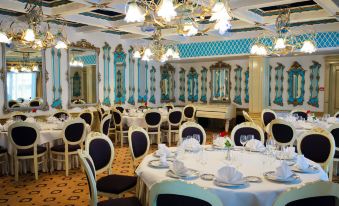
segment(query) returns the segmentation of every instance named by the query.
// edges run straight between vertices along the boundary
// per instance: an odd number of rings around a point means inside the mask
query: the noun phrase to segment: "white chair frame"
[[[11,118],[13,119],[13,117],[17,115],[21,115],[26,116],[27,119],[28,117],[28,116],[22,112],[19,112],[17,111],[11,114]]]
[[[335,169],[335,173],[336,175],[338,171],[337,171],[339,160],[339,158],[333,158],[333,166],[332,170]],[[327,129],[331,134],[331,131],[335,129],[339,129],[339,123],[337,123],[332,125]],[[339,154],[339,145],[336,145],[335,148],[335,152],[338,152]],[[333,138],[335,137],[332,134]]]
[[[172,134],[174,134],[174,135],[179,133],[179,129],[177,130],[172,130],[171,127],[174,126],[178,126],[176,127],[180,128],[180,126],[183,120],[183,111],[181,109],[177,108],[170,110],[168,114],[168,119],[170,115],[173,112],[181,111],[182,113],[181,117],[181,121],[177,124],[171,124],[169,120],[167,121],[168,125],[168,130],[164,129],[162,129],[162,133],[163,132],[166,134],[168,145],[171,146],[171,142]]]
[[[112,115],[108,114],[105,118],[103,118],[100,124],[100,133],[104,134],[103,133],[103,130],[104,124],[108,119],[109,123],[109,127],[110,127],[110,123]],[[108,134],[107,134],[108,136],[110,132],[108,127]]]
[[[157,144],[160,144],[161,142],[161,131],[160,127],[162,123],[162,116],[159,110],[157,109],[150,109],[152,110],[148,110],[144,115],[144,118],[145,122],[147,125],[146,130],[149,135],[157,135]],[[146,115],[150,113],[158,113],[160,116],[160,120],[158,124],[156,125],[151,126],[147,124],[146,119]],[[147,130],[151,128],[152,129],[157,129],[157,132],[150,132]]]
[[[166,180],[161,182],[153,185],[150,190],[150,205],[155,206],[157,206],[157,199],[158,195],[163,194],[170,194],[186,196],[202,200],[207,202],[214,206],[223,206],[223,204],[217,195],[213,193],[209,190],[201,187],[195,184],[188,183],[184,181],[176,180]]]
[[[248,113],[244,110],[243,109],[242,113],[246,121],[251,122],[255,122],[253,120]]]
[[[316,128],[309,131],[302,133],[298,139],[297,144],[297,146],[298,154],[302,154],[301,149],[301,144],[304,138],[309,135],[316,134],[321,135],[328,139],[331,145],[330,152],[328,157],[326,161],[322,163],[317,163],[323,168],[325,172],[329,173],[329,178],[331,181],[332,177],[332,167],[335,150],[335,143],[334,139],[332,135],[329,131],[320,128]]]
[[[166,107],[167,110],[167,106],[171,106],[173,110],[175,108],[173,103],[169,103],[171,102],[167,103],[163,106]]]
[[[94,123],[94,117],[93,112],[89,111],[91,110],[86,109],[85,111],[81,112],[78,116],[80,119],[81,117],[81,115],[87,113],[89,113],[91,116],[91,124],[89,125],[92,129],[92,127]],[[85,122],[86,124],[86,121]]]
[[[68,111],[64,110],[56,110],[58,111],[54,112],[52,116],[54,117],[55,114],[60,113],[66,113],[70,119],[71,117],[71,115]]]
[[[139,160],[141,160],[148,154],[150,146],[150,141],[149,136],[146,130],[140,127],[133,126],[129,128],[128,135],[129,148],[130,150],[133,162],[133,167],[136,168],[136,162]],[[135,155],[133,150],[132,139],[132,133],[137,131],[140,132],[141,132],[146,135],[145,136],[147,141],[147,148],[143,155],[139,156],[140,157],[135,157]]]
[[[293,113],[298,112],[308,113],[307,112],[307,111],[303,109],[295,109],[291,111],[290,114],[291,115],[293,115]]]
[[[18,181],[19,169],[19,160],[32,159],[33,159],[35,178],[37,181],[38,179],[38,165],[42,163],[46,171],[47,171],[47,160],[48,162],[47,153],[47,148],[46,151],[40,154],[37,153],[38,140],[40,139],[40,132],[36,124],[32,123],[24,122],[17,122],[9,126],[8,131],[9,140],[13,147],[13,151],[12,156],[13,154],[14,163],[15,181]],[[33,144],[26,146],[20,146],[16,144],[13,140],[12,135],[12,130],[18,127],[29,127],[35,130],[35,131],[37,135],[36,139]],[[28,149],[32,148],[33,146],[33,155],[25,156],[17,156],[17,150],[20,149]],[[38,159],[39,157],[44,158],[39,163]]]
[[[182,124],[179,129],[179,142],[182,142],[183,141],[182,137],[182,133],[185,128],[189,127],[193,127],[197,128],[202,131],[203,136],[203,140],[202,145],[205,145],[206,143],[206,133],[202,126],[197,123],[193,122],[187,122],[183,124]]]
[[[265,125],[264,120],[264,114],[267,113],[272,113],[275,117],[275,119],[277,119],[277,115],[276,114],[273,110],[269,109],[263,109],[261,113],[261,119],[262,127],[264,128],[268,125]]]
[[[335,183],[327,182],[317,182],[313,183],[309,183],[300,187],[296,187],[289,190],[279,195],[275,202],[273,206],[284,206],[291,202],[302,199],[315,197],[328,196],[333,196],[338,198],[336,199],[339,199],[339,184]],[[336,202],[336,206],[339,206],[339,202],[338,200]]]
[[[335,113],[334,116],[335,117],[338,115],[339,118],[339,111]]]
[[[265,138],[264,133],[261,127],[256,124],[252,122],[243,122],[243,123],[236,125],[232,130],[231,135],[231,139],[234,143],[235,142],[234,137],[235,134],[238,129],[239,131],[239,129],[247,127],[248,128],[252,128],[258,131],[260,135],[260,140],[264,145]]]
[[[193,104],[189,104],[185,106],[182,111],[183,112],[184,120],[185,121],[191,121],[195,122],[195,118],[196,108]],[[184,112],[186,108],[189,108],[187,107],[192,107],[193,109],[193,116],[190,118],[186,117]]]
[[[273,138],[275,140],[274,136],[272,132],[272,128],[274,124],[283,124],[289,126],[293,131],[293,136],[291,140],[289,142],[285,143],[280,143],[276,141],[278,145],[282,147],[289,146],[293,146],[296,140],[296,130],[294,126],[290,123],[284,120],[279,119],[275,119],[274,121],[273,119],[269,125],[269,136]]]
[[[128,137],[128,131],[124,131],[123,128],[123,118],[122,113],[118,110],[114,108],[113,111],[114,112],[116,112],[120,114],[121,119],[120,124],[117,124],[115,119],[114,117],[114,113],[113,115],[112,113],[114,122],[115,130],[115,143],[117,143],[118,136],[120,136],[120,139],[121,147],[123,147],[123,140],[125,136]],[[118,125],[120,130],[117,129],[117,127]]]
[[[68,149],[68,145],[79,145],[82,150],[83,148],[83,142],[85,141],[86,133],[86,124],[85,120],[84,120],[79,117],[77,119],[66,122],[62,131],[62,136],[63,142],[65,146],[65,150],[64,152],[50,151],[51,170],[53,171],[54,169],[54,162],[63,162],[65,166],[66,176],[68,176],[69,172],[69,156],[78,154],[77,153],[77,151],[69,152]],[[82,137],[77,141],[75,142],[70,142],[66,139],[65,135],[65,131],[68,126],[76,123],[80,123],[84,124]],[[53,155],[60,156],[64,156],[64,160],[62,159],[53,158]]]

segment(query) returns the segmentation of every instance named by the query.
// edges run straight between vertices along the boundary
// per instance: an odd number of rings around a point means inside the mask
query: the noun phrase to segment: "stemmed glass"
[[[200,144],[200,135],[198,134],[193,134],[193,139],[196,139]]]
[[[254,139],[254,135],[247,135],[247,142],[249,142],[249,141]],[[250,152],[252,152],[251,148],[250,147]]]
[[[244,147],[247,142],[247,136],[245,135],[241,135],[240,138],[240,143],[241,143],[243,147],[242,152],[244,151]]]

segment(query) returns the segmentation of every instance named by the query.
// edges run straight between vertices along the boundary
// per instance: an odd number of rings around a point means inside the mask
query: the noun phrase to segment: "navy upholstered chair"
[[[120,138],[121,147],[123,147],[124,136],[125,137],[127,138],[128,134],[128,129],[126,125],[124,124],[123,123],[122,119],[122,115],[120,111],[116,109],[113,109],[113,117],[115,128],[115,141],[117,144],[117,140],[119,136]]]
[[[277,119],[277,117],[276,113],[272,110],[268,109],[264,109],[261,114],[261,120],[264,127],[266,127],[272,120]]]
[[[172,206],[176,205],[189,206],[222,206],[223,204],[216,194],[215,194],[210,191],[195,184],[188,183],[184,181],[174,180],[166,180],[159,183],[154,184],[151,188],[150,195],[150,205],[155,206]]]
[[[298,117],[300,117],[304,119],[305,120],[307,120],[308,116],[306,111],[302,110],[292,110],[290,114],[293,115],[298,115]]]
[[[9,168],[8,160],[7,149],[1,146],[0,147],[0,164],[5,172],[7,175],[8,173]]]
[[[183,112],[179,109],[171,109],[168,115],[168,124],[165,125],[161,127],[162,132],[166,134],[167,138],[168,145],[171,146],[172,138],[173,133],[174,135],[179,133],[179,126],[180,126],[183,119]]]
[[[70,156],[75,155],[77,154],[77,150],[83,148],[83,143],[85,139],[86,135],[86,124],[84,120],[80,118],[77,119],[68,121],[65,125],[62,132],[63,144],[53,146],[50,153],[51,157],[50,156],[51,162],[51,167],[53,171],[54,167],[53,163],[56,162],[63,162],[65,167],[66,172],[66,176],[68,176],[69,172],[69,162]],[[61,159],[57,157],[62,157],[63,155],[64,159]],[[53,157],[55,156],[56,158]]]
[[[143,206],[140,202],[137,197],[119,198],[111,199],[98,202],[98,198],[97,196],[102,193],[98,191],[100,187],[99,178],[98,182],[96,181],[95,168],[91,156],[85,151],[78,150],[78,154],[80,159],[81,164],[85,171],[88,183],[90,195],[90,206]],[[123,179],[124,178],[118,178],[114,181],[107,181],[108,185],[112,187],[112,186],[116,185],[118,189],[118,187]]]
[[[328,128],[328,130],[332,135],[335,141],[335,146],[336,144],[334,157],[333,161],[334,163],[333,165],[333,169],[336,169],[335,174],[337,174],[337,169],[338,165],[337,165],[339,162],[339,123],[335,124],[334,124]]]
[[[136,161],[137,161],[144,158],[148,153],[150,145],[150,142],[148,134],[143,128],[139,127],[130,127],[129,130],[128,135],[129,147],[133,161],[133,166],[136,167]]]
[[[37,181],[38,177],[38,165],[42,162],[44,167],[47,171],[47,151],[46,147],[39,146],[38,143],[40,137],[40,133],[38,128],[36,124],[32,123],[24,122],[16,122],[9,126],[8,131],[9,139],[12,145],[13,149],[13,154],[12,154],[14,161],[15,180],[18,181],[19,167],[19,160],[29,159],[33,159],[35,178]],[[41,158],[42,160],[40,163],[37,158]]]
[[[172,109],[174,109],[174,105],[172,103],[168,103],[165,105],[165,109],[166,108],[168,112]]]
[[[16,113],[11,116],[13,120],[20,119],[18,120],[24,121],[28,118],[27,115],[24,114],[20,112],[18,112]]]
[[[94,117],[92,112],[88,111],[85,111],[81,113],[80,112],[79,117],[85,121],[86,123],[87,124],[91,126],[91,128],[94,121]]]
[[[29,106],[32,107],[39,107],[41,103],[39,100],[33,100],[29,102]]]
[[[296,131],[294,126],[290,123],[286,121],[280,119],[276,119],[271,121],[269,130],[269,134],[276,142],[280,147],[291,146],[293,146],[294,143],[296,138]]]
[[[192,105],[186,105],[183,110],[184,120],[185,121],[195,121],[195,116],[196,108]]]
[[[239,124],[233,128],[232,132],[231,133],[231,138],[233,142],[234,142],[236,146],[242,146],[240,142],[240,136],[243,135],[253,135],[254,137],[254,139],[256,139],[264,143],[264,134],[262,128],[260,127],[256,124],[252,122],[245,122],[240,124]]]
[[[183,124],[182,124],[180,128],[179,129],[179,142],[181,142],[186,139],[189,137],[187,136],[199,135],[200,137],[200,144],[203,145],[206,143],[206,133],[202,126],[194,122],[187,122]]]
[[[14,100],[9,100],[8,103],[8,107],[11,108],[15,105],[18,105],[18,101]]]
[[[115,109],[117,109],[117,110],[121,112],[119,113],[123,113],[124,111],[124,107],[120,106],[116,106]]]
[[[339,118],[339,111],[336,113],[335,113],[334,117]]]
[[[63,110],[62,110],[55,112],[53,115],[53,117],[60,119],[63,115],[66,119],[68,119],[70,118],[70,115],[67,111]]]
[[[111,120],[111,115],[106,115],[108,116],[105,116],[102,120],[100,124],[100,132],[106,135],[110,134],[109,133],[110,124]]]
[[[161,114],[158,110],[154,109],[150,110],[148,110],[145,114],[144,118],[147,125],[147,126],[146,130],[149,135],[154,135],[156,136],[157,144],[160,144],[161,140],[161,135],[160,126],[162,122],[162,119]]]
[[[297,145],[299,154],[303,154],[307,158],[321,165],[326,172],[330,172],[330,180],[332,177],[332,168],[330,168],[331,164],[332,164],[335,151],[335,141],[331,133],[327,131],[320,128],[315,128],[315,129],[305,132],[298,138]]]

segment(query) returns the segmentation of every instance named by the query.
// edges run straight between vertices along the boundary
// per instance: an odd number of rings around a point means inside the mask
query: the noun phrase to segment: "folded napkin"
[[[156,155],[161,157],[162,156],[170,156],[171,154],[171,152],[168,147],[164,144],[158,144],[158,150],[156,151]]]
[[[296,166],[301,170],[305,170],[309,168],[309,164],[307,160],[304,156],[305,155],[298,155],[296,163]]]
[[[217,171],[216,178],[217,181],[220,182],[231,184],[235,184],[242,183],[243,181],[243,174],[235,168],[231,166],[224,166]]]
[[[168,166],[167,157],[167,155],[165,154],[161,156],[160,157],[160,164],[163,166]]]
[[[32,117],[28,117],[25,121],[25,122],[34,123],[36,122],[34,118]]]
[[[339,122],[339,119],[335,117],[330,117],[327,119],[327,123],[332,123],[333,124]]]
[[[294,158],[296,154],[295,152],[295,148],[293,147],[288,147],[284,149],[284,153],[287,158],[290,159]]]
[[[276,172],[275,173],[276,177],[283,180],[288,178],[292,176],[293,174],[293,173],[290,168],[286,162],[287,161],[282,161],[281,165],[280,166],[276,168]]]
[[[253,139],[247,142],[245,147],[250,150],[255,151],[261,151],[265,150],[265,147],[262,142],[256,139]]]
[[[50,123],[57,123],[61,121],[57,118],[53,116],[51,116],[47,118],[47,122]]]
[[[183,162],[179,160],[175,160],[170,168],[170,170],[172,170],[176,175],[183,176],[187,175],[188,170],[185,166]]]
[[[213,145],[220,147],[224,147],[225,145],[226,139],[222,137],[218,137],[214,140],[213,141]]]
[[[200,145],[199,141],[193,138],[188,138],[190,139],[185,139],[182,143],[183,148],[185,148],[187,150],[193,151],[197,151],[201,149],[201,145]]]

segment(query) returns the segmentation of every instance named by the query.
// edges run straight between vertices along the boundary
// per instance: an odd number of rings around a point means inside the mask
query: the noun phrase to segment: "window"
[[[36,98],[36,89],[37,77],[37,73],[33,72],[24,72],[16,73],[8,72],[7,75],[8,75],[7,82],[7,89],[8,99],[11,100],[15,100],[19,98],[23,98],[26,100],[32,99]]]

